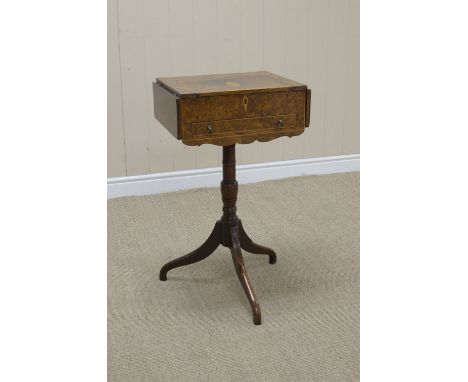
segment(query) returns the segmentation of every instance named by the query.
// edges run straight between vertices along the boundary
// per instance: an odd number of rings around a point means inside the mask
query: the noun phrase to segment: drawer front
[[[254,131],[277,131],[293,129],[296,127],[296,114],[291,114],[289,115],[282,115],[262,117],[227,120],[207,122],[192,123],[192,136],[193,138],[221,136],[243,133],[244,132],[248,133]]]
[[[261,117],[277,115],[299,114],[299,107],[305,115],[305,103],[306,105],[305,91],[283,91],[283,92],[225,95],[190,98],[182,100],[182,124],[190,124],[194,122],[215,121]]]

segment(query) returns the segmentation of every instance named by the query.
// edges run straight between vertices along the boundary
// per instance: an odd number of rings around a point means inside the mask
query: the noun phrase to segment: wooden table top
[[[181,98],[189,98],[201,96],[223,95],[241,93],[257,93],[306,89],[306,85],[297,82],[266,71],[260,71],[258,72],[235,73],[225,74],[203,75],[194,76],[172,77],[158,78],[157,82],[174,94]]]

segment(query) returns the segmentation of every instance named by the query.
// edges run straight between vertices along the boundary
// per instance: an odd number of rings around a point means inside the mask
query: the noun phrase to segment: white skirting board
[[[222,167],[170,172],[136,176],[109,178],[107,182],[107,191],[108,199],[127,196],[156,194],[188,189],[219,186],[222,176]],[[239,184],[253,183],[262,181],[279,179],[298,176],[327,174],[360,171],[360,154],[349,155],[334,156],[293,160],[244,165],[238,165],[236,173]]]

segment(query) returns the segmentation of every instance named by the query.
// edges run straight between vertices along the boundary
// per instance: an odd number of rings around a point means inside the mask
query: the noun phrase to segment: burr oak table
[[[300,135],[309,124],[310,108],[310,91],[307,86],[265,71],[259,72],[163,78],[157,78],[153,85],[155,116],[167,130],[186,145],[214,144],[223,147],[223,178],[221,182],[221,189],[223,212],[221,219],[217,221],[209,237],[199,248],[188,254],[167,263],[160,270],[160,280],[167,281],[167,273],[172,269],[200,261],[208,257],[220,245],[230,248],[232,257],[237,274],[251,306],[255,325],[261,324],[261,313],[259,304],[246,270],[242,255],[241,249],[251,253],[268,255],[270,264],[276,263],[276,253],[271,249],[254,243],[249,237],[236,213],[236,205],[238,186],[236,179],[235,152],[235,144],[246,144],[256,141],[266,142],[279,137],[286,136],[290,137]]]

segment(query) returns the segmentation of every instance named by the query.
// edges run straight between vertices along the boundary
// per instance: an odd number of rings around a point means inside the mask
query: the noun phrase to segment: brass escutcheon
[[[248,97],[246,96],[244,96],[242,101],[243,103],[244,110],[245,112],[247,111],[248,101]]]

